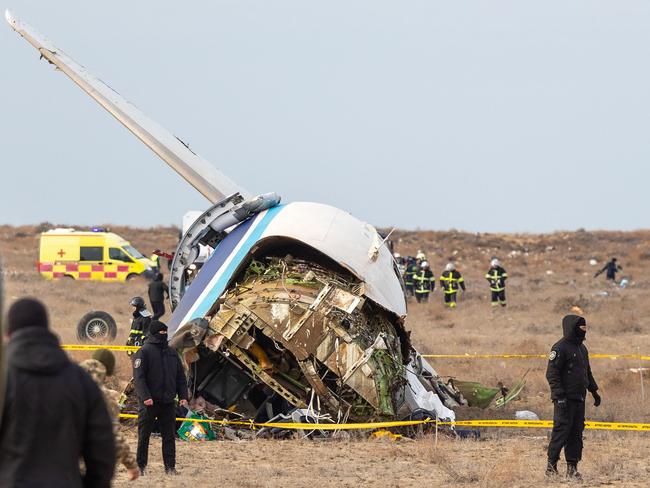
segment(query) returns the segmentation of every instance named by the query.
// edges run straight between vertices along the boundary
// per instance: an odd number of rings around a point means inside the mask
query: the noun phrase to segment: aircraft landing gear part
[[[114,340],[117,333],[117,329],[116,322],[110,314],[102,311],[92,311],[82,317],[77,326],[77,337],[80,342],[94,342],[101,343]]]

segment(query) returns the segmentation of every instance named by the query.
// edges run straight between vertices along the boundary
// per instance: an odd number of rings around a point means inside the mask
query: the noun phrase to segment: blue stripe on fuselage
[[[265,215],[259,215],[255,218],[247,220],[235,228],[217,247],[184,294],[178,306],[174,311],[168,325],[170,337],[180,325],[198,317],[204,317],[218,298],[223,293],[235,272],[252,247],[259,239],[270,223],[280,211],[284,205],[278,205],[266,211]],[[190,310],[208,286],[215,275],[219,271],[238,245],[251,226],[255,226],[253,230],[243,243],[220,277],[200,303],[193,313],[189,314]]]

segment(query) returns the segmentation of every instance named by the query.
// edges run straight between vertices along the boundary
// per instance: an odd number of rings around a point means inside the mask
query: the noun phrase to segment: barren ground
[[[624,232],[577,232],[542,235],[507,235],[448,232],[397,232],[397,252],[413,255],[418,248],[426,251],[436,275],[452,256],[466,280],[469,290],[456,311],[444,310],[438,288],[427,305],[410,304],[407,328],[413,331],[413,342],[422,353],[545,353],[561,335],[560,320],[573,304],[583,307],[590,327],[587,344],[591,353],[650,353],[650,302],[646,299],[650,288],[650,231]],[[178,464],[181,476],[170,479],[161,474],[158,439],[152,442],[150,475],[135,484],[128,484],[123,470],[118,471],[115,486],[138,485],[155,482],[165,486],[190,486],[198,482],[214,485],[227,482],[234,486],[367,486],[419,486],[427,482],[482,486],[545,486],[542,472],[545,460],[546,430],[481,430],[480,441],[458,441],[441,437],[435,449],[432,439],[392,441],[342,439],[324,442],[301,441],[219,441],[201,445],[178,443]],[[146,295],[146,282],[137,280],[123,284],[42,281],[34,269],[38,256],[38,228],[0,226],[0,254],[4,258],[7,302],[26,295],[39,297],[49,305],[53,327],[65,343],[76,343],[76,322],[89,310],[106,310],[118,320],[117,344],[123,344],[128,333],[129,301],[133,295]],[[431,361],[439,374],[496,386],[498,380],[510,386],[529,369],[526,387],[518,399],[502,410],[459,409],[458,418],[513,418],[516,410],[532,410],[545,420],[552,414],[544,374],[545,360],[485,360],[447,359]],[[587,485],[648,486],[650,441],[647,433],[587,431],[582,469]],[[639,367],[639,361],[592,359],[592,367],[604,400],[598,410],[588,403],[587,417],[592,420],[635,422],[650,422],[649,382],[645,382],[646,401],[642,401],[640,376],[629,369]],[[114,230],[146,254],[157,248],[172,250],[176,244],[177,228],[135,229],[115,226]],[[498,256],[509,273],[507,310],[491,311],[484,274],[492,255]],[[593,275],[611,256],[617,256],[631,285],[624,289],[605,283],[604,275],[594,280]],[[117,382],[123,384],[130,375],[127,356],[119,356]],[[72,356],[80,361],[88,355],[80,351]],[[598,260],[599,266],[590,266],[590,258]]]

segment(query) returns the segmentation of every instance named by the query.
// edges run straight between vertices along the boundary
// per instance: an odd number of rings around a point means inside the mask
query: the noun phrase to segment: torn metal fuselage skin
[[[391,254],[375,228],[334,207],[315,203],[297,202],[281,205],[275,193],[253,197],[183,143],[26,23],[6,11],[6,22],[48,61],[65,74],[213,204],[182,238],[172,264],[170,288],[173,313],[169,326],[172,345],[180,352],[187,366],[193,401],[262,420],[303,407],[317,413],[317,418],[335,421],[405,418],[420,414],[453,421],[457,397],[445,387],[434,370],[412,347],[404,326],[406,303],[401,279]],[[198,254],[199,243],[215,250],[190,283],[186,271]]]
[[[405,368],[411,357],[412,348],[403,324],[406,308],[403,291],[389,251],[378,239],[374,228],[335,208],[313,202],[275,206],[231,231],[216,247],[211,257],[185,292],[169,323],[173,346],[179,350],[188,365],[193,395],[223,409],[232,409],[261,420],[294,408],[310,407],[338,419],[364,420],[408,415],[410,410],[405,400]]]

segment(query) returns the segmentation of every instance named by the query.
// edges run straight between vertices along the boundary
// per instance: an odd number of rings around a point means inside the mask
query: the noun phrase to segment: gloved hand
[[[597,391],[593,391],[592,394],[592,395],[594,399],[594,406],[597,407],[601,404],[601,398]]]
[[[556,400],[556,404],[560,409],[565,410],[567,409],[567,399],[565,398],[561,398]]]

